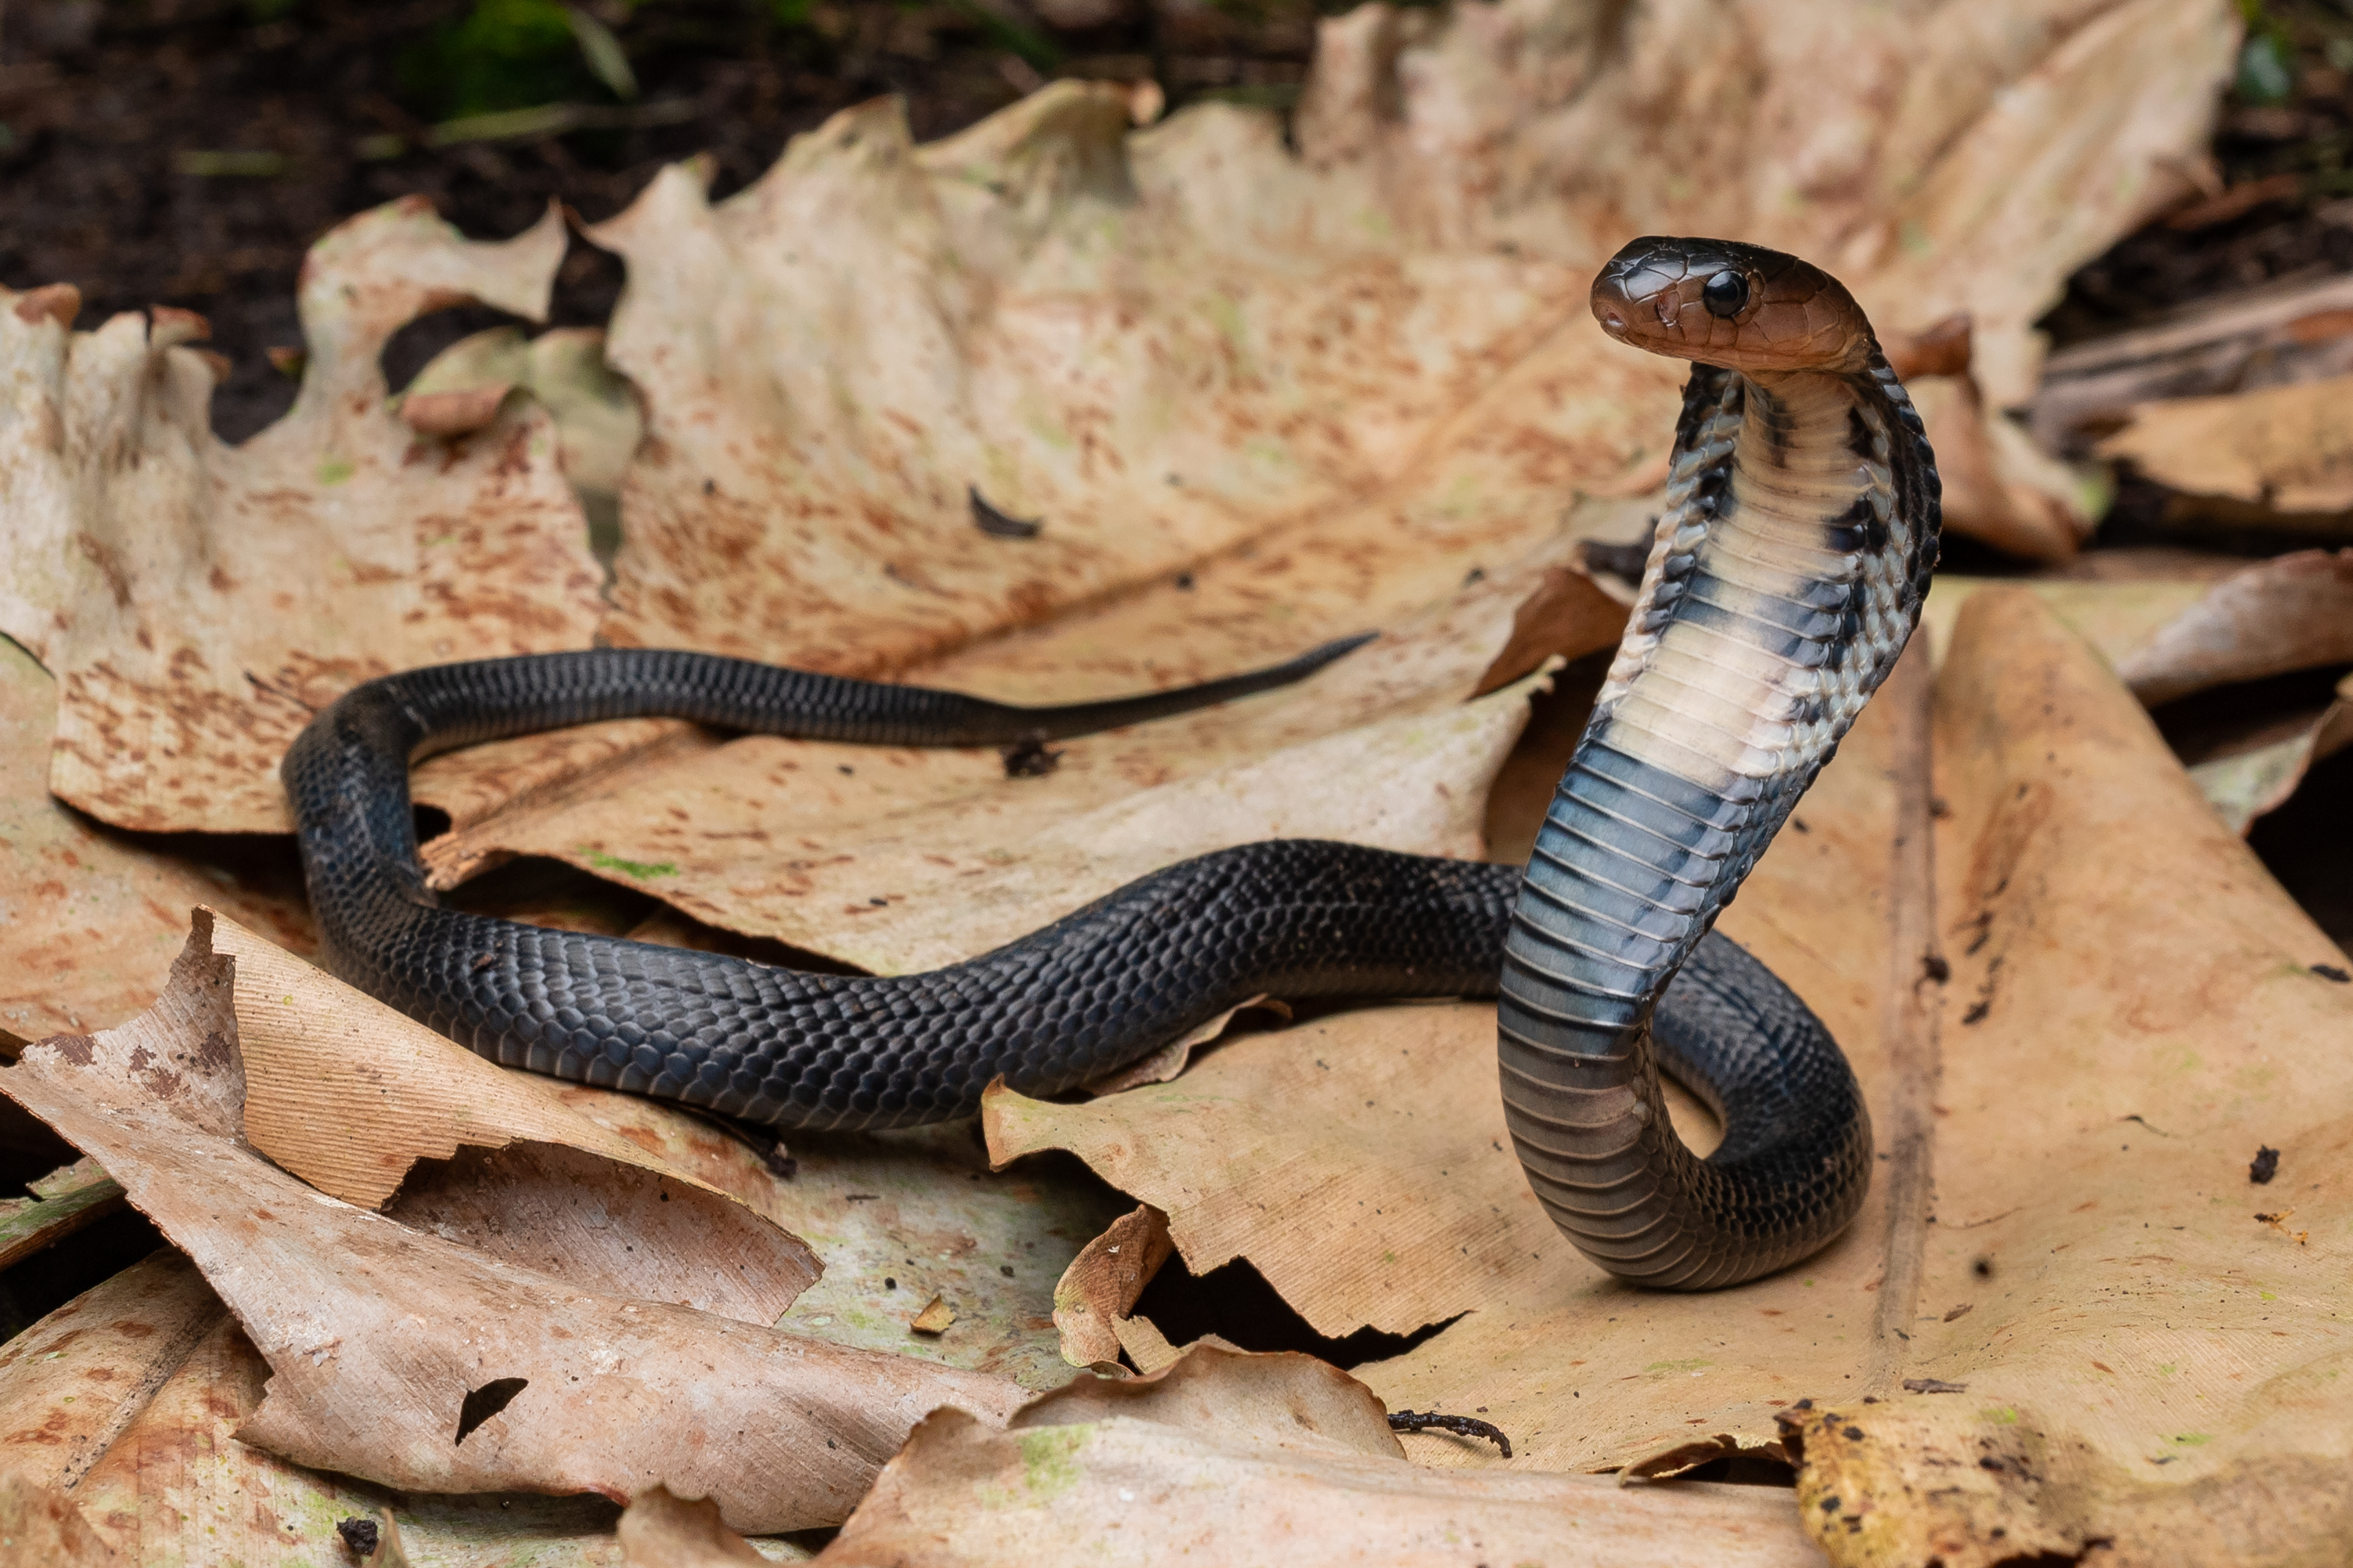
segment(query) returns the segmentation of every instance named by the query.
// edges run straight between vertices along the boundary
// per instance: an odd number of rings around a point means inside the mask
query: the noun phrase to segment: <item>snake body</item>
[[[998,745],[1136,723],[1288,684],[1348,651],[1356,638],[1270,669],[1151,696],[1037,710],[675,650],[604,649],[440,665],[369,680],[330,705],[300,736],[282,764],[325,959],[332,972],[501,1064],[683,1102],[785,1128],[873,1128],[968,1115],[992,1079],[1039,1096],[1099,1079],[1250,996],[1498,995],[1506,1116],[1535,1191],[1577,1245],[1611,1271],[1653,1285],[1704,1288],[1778,1268],[1825,1242],[1854,1212],[1868,1179],[1869,1125],[1851,1071],[1820,1024],[1767,970],[1707,928],[1904,645],[1935,554],[1936,478],[1916,418],[1845,291],[1800,261],[1718,241],[1642,240],[1620,252],[1594,290],[1603,326],[1636,345],[1701,360],[1686,395],[1668,500],[1628,637],[1525,871],[1303,839],[1249,844],[1166,867],[1002,948],[938,972],[892,977],[821,974],[586,933],[550,931],[442,907],[425,885],[406,776],[417,757],[491,739],[629,715],[666,715],[737,730],[882,745]],[[1656,1077],[1661,1060],[1724,1116],[1726,1141],[1708,1161],[1694,1160],[1667,1128]],[[1735,313],[1700,294],[1726,272],[1743,279]]]

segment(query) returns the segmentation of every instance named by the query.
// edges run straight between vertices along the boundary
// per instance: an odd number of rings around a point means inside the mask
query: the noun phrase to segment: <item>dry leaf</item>
[[[1377,1399],[1345,1373],[1301,1355],[1252,1356],[1198,1346],[1157,1376],[1116,1382],[1085,1378],[1030,1404],[1000,1434],[952,1407],[926,1418],[819,1562],[842,1564],[969,1565],[1071,1561],[1160,1563],[1183,1556],[1232,1565],[1385,1562],[1472,1563],[1588,1560],[1620,1564],[1802,1564],[1820,1561],[1804,1538],[1791,1500],[1778,1490],[1705,1485],[1631,1488],[1559,1475],[1440,1475],[1403,1463]]]
[[[761,1563],[767,1560],[723,1524],[720,1509],[707,1499],[681,1500],[659,1485],[635,1497],[617,1526],[623,1562],[629,1568],[722,1568],[730,1563]]]
[[[238,1436],[298,1464],[368,1477],[404,1489],[596,1491],[619,1500],[658,1482],[717,1497],[739,1529],[780,1531],[840,1520],[922,1411],[946,1398],[989,1414],[1009,1411],[1018,1390],[1003,1380],[807,1341],[682,1308],[592,1292],[409,1229],[304,1186],[244,1150],[238,1139],[237,1062],[228,959],[213,955],[202,918],[158,1007],[118,1030],[41,1043],[0,1077],[0,1088],[103,1162],[141,1209],[198,1263],[270,1364],[268,1397]]]
[[[2208,688],[2353,660],[2353,549],[2334,552],[2313,550],[2284,555],[2248,568],[2216,584],[2116,666],[2120,676],[2144,703],[2153,707]]]
[[[557,1092],[573,1110],[738,1199],[809,1244],[826,1264],[822,1279],[801,1294],[776,1326],[797,1334],[1002,1375],[1035,1391],[1055,1386],[1069,1377],[1054,1323],[1043,1310],[1057,1279],[1087,1240],[1099,1233],[1124,1206],[1096,1184],[1035,1173],[992,1174],[969,1123],[866,1133],[797,1133],[790,1146],[791,1177],[782,1180],[747,1142],[673,1106],[585,1086],[563,1085]],[[936,1293],[958,1303],[957,1331],[942,1337],[909,1338],[908,1312]]]
[[[559,215],[505,244],[467,243],[412,197],[350,220],[317,243],[305,263],[299,303],[309,352],[302,388],[290,415],[237,448],[223,446],[208,431],[212,370],[184,346],[202,325],[185,311],[118,316],[92,333],[69,333],[49,318],[0,310],[0,380],[17,416],[0,433],[0,480],[11,497],[12,522],[0,555],[0,626],[58,675],[63,690],[49,780],[58,795],[111,824],[151,830],[283,831],[289,825],[275,768],[285,746],[316,710],[357,680],[401,668],[461,658],[587,646],[603,609],[581,515],[556,464],[553,423],[525,404],[463,439],[422,438],[386,407],[378,354],[396,330],[419,313],[470,299],[538,316],[566,240]]]
[[[2140,405],[2126,428],[2102,440],[2095,449],[2101,458],[2131,462],[2142,474],[2177,492],[2242,502],[2277,524],[2338,532],[2344,527],[2339,514],[2353,510],[2353,428],[2346,411],[2353,405],[2353,376],[2223,395],[2167,400]]]
[[[79,1033],[121,1021],[152,1004],[185,938],[187,909],[200,901],[222,907],[296,952],[310,952],[316,939],[292,858],[239,854],[227,844],[142,843],[90,822],[49,795],[47,774],[57,708],[57,685],[23,649],[0,641],[0,1048],[58,1033]]]
[[[101,1568],[119,1561],[67,1498],[13,1475],[0,1474],[0,1563],[10,1568]]]
[[[415,400],[424,397],[483,397],[496,386],[522,387],[548,410],[558,428],[564,473],[591,509],[617,504],[620,479],[641,435],[641,420],[634,393],[604,362],[602,329],[554,328],[526,340],[519,328],[503,325],[473,334],[442,351],[420,371],[400,395],[403,416],[411,420]]]
[[[593,237],[630,264],[609,353],[646,395],[649,442],[628,479],[615,633],[860,669],[886,668],[1156,578],[1316,509],[1419,510],[1437,490],[1476,489],[1486,510],[1520,506],[1559,479],[1494,456],[1554,448],[1588,482],[1630,471],[1663,449],[1672,417],[1669,373],[1624,366],[1581,321],[1584,276],[1631,232],[1722,231],[1828,255],[1889,331],[1971,310],[1999,403],[2031,388],[2030,325],[2070,269],[2173,195],[2166,171],[2199,144],[2235,38],[2224,6],[2147,0],[2100,11],[2021,3],[1995,28],[1956,4],[1927,25],[1860,5],[1815,6],[1757,33],[1697,4],[1644,13],[1620,30],[1526,4],[1413,19],[1381,9],[1327,23],[1290,153],[1271,117],[1208,105],[1131,136],[1124,89],[1060,82],[955,138],[917,149],[887,103],[840,114],[740,195],[711,207],[695,167],[674,168]],[[981,536],[966,516],[965,485],[1046,530],[1017,546]],[[1576,386],[1582,420],[1527,392]],[[1832,41],[1847,68],[1827,79],[1812,63]]]
[[[566,1108],[551,1080],[503,1069],[216,915],[212,947],[237,961],[239,1055],[244,1068],[243,1131],[258,1151],[323,1192],[502,1259],[599,1290],[671,1302],[762,1325],[774,1321],[822,1271],[814,1253],[797,1237],[655,1154]]]
[[[2060,621],[2092,646],[2111,667],[2124,663],[2199,601],[2209,585],[2202,581],[2172,575],[2119,581],[2036,578],[2014,585],[2004,579],[1939,574],[1922,612],[1921,635],[1927,638],[1934,662],[1942,663],[1961,610],[1973,595],[1990,587],[2022,586],[2035,593]]]
[[[25,1198],[0,1198],[0,1269],[5,1269],[50,1246],[96,1220],[116,1212],[121,1205],[123,1190],[86,1157],[74,1164],[26,1184],[32,1195]]]
[[[1943,489],[1943,526],[1953,534],[1977,540],[2021,559],[2053,563],[2070,560],[2090,535],[2097,520],[2081,484],[2062,466],[2042,456],[2004,414],[1988,414],[1975,383],[1965,375],[1920,380],[1909,386],[1935,451]]]
[[[955,1321],[956,1314],[942,1296],[935,1295],[911,1321],[910,1329],[913,1333],[935,1336],[944,1334]]]
[[[586,1568],[616,1561],[611,1505],[596,1499],[403,1496],[395,1504],[380,1488],[291,1466],[235,1440],[234,1430],[261,1401],[269,1369],[187,1258],[166,1248],[75,1299],[0,1350],[0,1406],[12,1416],[0,1438],[0,1484],[46,1489],[127,1560],[158,1568],[198,1568],[226,1561],[301,1568],[343,1560],[334,1527],[343,1519],[372,1518],[405,1533],[408,1554],[363,1559],[484,1568]]]
[[[1122,1346],[1118,1326],[1172,1250],[1166,1215],[1146,1205],[1115,1221],[1103,1234],[1087,1244],[1058,1283],[1054,1294],[1054,1320],[1060,1333],[1062,1358],[1073,1366],[1117,1365]]]
[[[2126,1568],[2198,1563],[2262,1565],[2338,1564],[2353,1534],[2353,1493],[2341,1461],[2254,1453],[2186,1484],[2168,1484],[2083,1451],[2085,1446],[2023,1410],[1928,1396],[1789,1414],[1790,1446],[1804,1455],[1798,1491],[1802,1511],[1840,1564],[1893,1565],[1938,1562],[1949,1568],[1994,1568],[2024,1561],[2098,1561]]]

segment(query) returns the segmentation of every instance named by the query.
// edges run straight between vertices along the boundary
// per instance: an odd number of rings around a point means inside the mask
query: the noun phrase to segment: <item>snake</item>
[[[1082,1089],[1250,999],[1495,998],[1504,1119],[1535,1198],[1573,1244],[1609,1273],[1655,1289],[1715,1289],[1776,1271],[1821,1248],[1852,1220],[1869,1184],[1873,1142],[1862,1091],[1834,1038],[1799,997],[1713,923],[1905,647],[1936,560],[1939,484],[1922,424],[1853,297],[1809,262],[1739,242],[1652,237],[1630,243],[1597,276],[1590,305],[1603,333],[1623,345],[1691,362],[1661,510],[1626,633],[1524,868],[1303,838],[1246,843],[1167,865],[991,952],[924,973],[820,973],[608,935],[537,927],[443,905],[424,873],[407,773],[423,757],[479,742],[612,719],[657,715],[737,731],[892,747],[1025,745],[1153,721],[1292,685],[1366,641],[1328,643],[1279,665],[1189,687],[1060,706],[1023,706],[682,649],[607,647],[413,668],[357,684],[311,719],[280,764],[327,970],[497,1064],[668,1100],[773,1130],[880,1129],[971,1116],[992,1083],[1044,1098]],[[1663,1101],[1662,1068],[1716,1113],[1723,1138],[1704,1159],[1681,1142]]]

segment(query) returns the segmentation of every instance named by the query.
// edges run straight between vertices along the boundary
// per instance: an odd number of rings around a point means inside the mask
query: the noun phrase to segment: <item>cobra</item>
[[[1527,1175],[1556,1222],[1603,1268],[1654,1287],[1717,1287],[1779,1268],[1821,1246],[1852,1218],[1867,1184],[1871,1138],[1860,1089],[1834,1042],[1788,987],[1710,925],[1892,664],[1914,626],[1936,551],[1938,487],[1919,423],[1856,304],[1834,280],[1796,258],[1726,242],[1648,238],[1625,247],[1593,287],[1602,328],[1630,346],[1694,361],[1656,539],[1624,642],[1525,870],[1302,839],[1247,844],[1164,868],[1008,945],[938,972],[890,977],[816,973],[587,933],[549,931],[442,906],[425,883],[406,777],[421,756],[491,739],[632,715],[665,715],[748,731],[884,745],[979,746],[1085,733],[1229,700],[1301,679],[1364,640],[1330,645],[1279,667],[1167,693],[1032,710],[922,688],[864,682],[680,650],[599,649],[423,668],[368,681],[330,705],[301,733],[282,764],[326,963],[338,975],[495,1061],[786,1129],[872,1128],[967,1116],[994,1079],[1032,1096],[1065,1092],[1111,1073],[1250,996],[1497,996],[1504,1109]],[[1703,1161],[1675,1139],[1660,1097],[1661,1064],[1718,1110],[1725,1140]]]

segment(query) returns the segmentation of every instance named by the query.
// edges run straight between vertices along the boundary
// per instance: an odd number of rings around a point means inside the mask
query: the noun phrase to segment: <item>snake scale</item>
[[[1626,637],[1525,868],[1436,859],[1309,839],[1251,843],[1168,866],[1004,947],[937,972],[892,977],[807,973],[721,955],[528,926],[442,907],[425,885],[406,779],[417,757],[483,741],[625,716],[668,715],[734,730],[880,745],[998,745],[1134,724],[1296,681],[1362,641],[1330,645],[1275,668],[1153,695],[1038,710],[675,650],[604,649],[456,663],[372,679],[339,699],[307,727],[282,764],[326,961],[333,973],[495,1061],[785,1128],[874,1128],[969,1115],[991,1079],[1047,1096],[1103,1078],[1250,996],[1496,996],[1504,1105],[1520,1160],[1552,1218],[1601,1268],[1651,1287],[1710,1289],[1771,1272],[1820,1247],[1852,1217],[1868,1183],[1872,1139],[1860,1089],[1836,1045],[1801,1001],[1711,924],[1903,649],[1936,559],[1939,484],[1918,417],[1848,291],[1802,260],[1728,241],[1641,238],[1620,251],[1593,285],[1594,315],[1618,342],[1693,362],[1655,537]],[[1658,1080],[1662,1065],[1718,1110],[1725,1137],[1709,1158],[1693,1157],[1669,1127]]]

